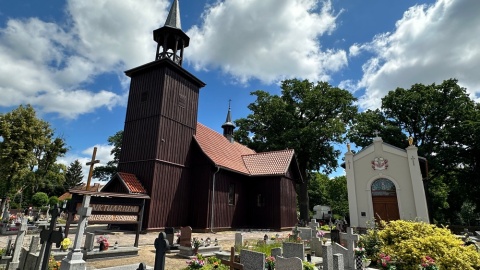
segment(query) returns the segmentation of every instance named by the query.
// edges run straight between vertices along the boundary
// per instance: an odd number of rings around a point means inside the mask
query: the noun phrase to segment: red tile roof
[[[134,174],[126,173],[122,172],[118,172],[117,175],[118,175],[120,180],[124,183],[126,187],[129,191],[129,193],[143,194],[147,194],[146,190],[145,189],[140,182],[136,177]]]
[[[294,155],[294,150],[285,150],[259,153],[251,155],[247,155],[243,156],[244,162],[251,175],[284,175],[286,174],[291,162]]]
[[[197,127],[195,139],[206,156],[217,166],[242,173],[248,175],[254,176],[259,175],[284,175],[287,171],[294,155],[294,150],[287,150],[258,153],[251,149],[237,142],[232,143],[221,134],[197,122]]]

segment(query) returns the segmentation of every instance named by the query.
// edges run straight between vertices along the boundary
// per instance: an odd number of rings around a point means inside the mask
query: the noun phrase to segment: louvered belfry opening
[[[180,17],[180,12],[178,2],[178,0],[175,0],[172,5],[168,16],[164,26],[158,29],[153,32],[153,38],[155,42],[157,42],[156,56],[155,60],[169,59],[181,66],[183,62],[183,56],[184,48],[189,47],[189,37],[183,32],[181,28]]]

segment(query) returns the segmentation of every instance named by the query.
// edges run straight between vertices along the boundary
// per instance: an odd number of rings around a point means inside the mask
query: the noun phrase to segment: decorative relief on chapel
[[[371,162],[372,169],[377,170],[384,170],[388,169],[388,160],[381,157],[376,157]]]

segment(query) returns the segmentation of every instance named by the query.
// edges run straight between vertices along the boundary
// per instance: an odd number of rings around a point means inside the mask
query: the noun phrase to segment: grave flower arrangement
[[[66,250],[70,247],[71,243],[71,240],[68,238],[64,238],[60,244],[61,245],[61,249],[65,251]]]
[[[392,260],[391,256],[381,253],[379,254],[379,259],[377,260],[377,264],[384,270],[395,270],[397,269]]]
[[[108,249],[109,245],[108,239],[104,236],[99,236],[97,239],[97,243],[100,244],[100,247],[103,245],[104,249],[100,248],[100,249],[100,250],[104,250]]]
[[[197,238],[193,238],[192,241],[192,246],[194,249],[198,249],[200,247],[201,243],[201,241]]]
[[[435,262],[434,259],[428,256],[425,256],[421,258],[421,263],[419,268],[422,270],[438,270],[438,267],[437,267]]]
[[[366,253],[365,249],[362,247],[356,247],[355,249],[354,247],[354,252],[355,256],[364,257],[365,257]]]
[[[265,268],[270,269],[274,269],[275,267],[275,257],[271,256],[267,256],[269,257],[266,257],[265,262]]]
[[[197,258],[194,258],[186,262],[188,266],[188,269],[200,269],[205,265],[205,261]]]

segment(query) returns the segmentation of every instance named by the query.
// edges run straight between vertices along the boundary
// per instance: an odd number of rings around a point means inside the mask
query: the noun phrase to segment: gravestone
[[[311,223],[310,221],[309,226],[312,230],[312,235],[315,236],[316,236],[317,232],[317,228],[321,225],[315,220],[317,219],[311,219]]]
[[[345,268],[344,264],[343,255],[341,254],[333,254],[333,269],[336,270],[344,270]]]
[[[340,231],[335,229],[332,229],[330,233],[332,243],[333,242],[335,242],[340,244]]]
[[[29,253],[34,253],[38,252],[38,250],[40,242],[40,238],[37,236],[32,236],[32,237],[29,249]]]
[[[346,241],[346,247],[348,251],[346,257],[345,256],[346,265],[352,268],[355,264],[354,248],[359,239],[359,235],[353,233],[353,228],[349,227],[348,227],[346,231],[348,232],[341,234],[341,238]]]
[[[7,269],[10,270],[14,270],[19,269],[20,261],[20,256],[23,245],[24,238],[26,234],[27,228],[27,218],[23,219],[15,241],[14,248],[11,261],[7,264]]]
[[[83,259],[83,254],[81,248],[83,237],[85,230],[88,217],[91,216],[92,208],[93,207],[89,207],[90,203],[91,195],[84,195],[80,209],[78,210],[79,220],[77,227],[77,231],[74,242],[72,250],[68,254],[62,261],[60,270],[68,270],[85,269],[86,263]]]
[[[95,239],[95,234],[93,233],[87,232],[85,235],[84,249],[88,252],[92,251],[94,249]]]
[[[321,239],[316,237],[312,238],[310,245],[311,254],[317,256],[317,257],[321,257],[322,255],[322,247],[323,243]]]
[[[271,251],[271,256],[275,257],[276,259],[278,256],[282,256],[282,248],[278,247],[279,248],[272,248]]]
[[[235,234],[235,242],[234,247],[237,249],[241,249],[239,248],[243,247],[244,240],[243,237],[243,233],[238,232],[236,233]]]
[[[164,270],[165,268],[165,254],[169,248],[169,243],[167,239],[166,241],[166,234],[162,231],[160,234],[159,232],[159,236],[155,241],[154,245],[156,250],[155,261],[154,269],[157,270]]]
[[[191,247],[192,245],[191,240],[192,232],[192,228],[189,226],[185,227],[182,227],[181,229],[180,242],[180,246],[187,247]]]
[[[36,254],[38,251],[39,244],[41,239],[37,236],[32,236],[29,249],[28,252],[23,260],[23,264],[22,264],[20,269],[28,270],[29,269],[34,269],[37,258],[38,258]]]
[[[285,258],[289,258],[296,257],[302,259],[300,260],[305,260],[304,245],[303,243],[298,243],[284,242],[283,245],[283,257]]]
[[[333,259],[332,246],[330,245],[325,245],[323,246],[322,247],[322,252],[323,266],[323,270],[333,270]]]
[[[251,251],[244,249],[243,249],[240,254],[240,263],[243,264],[244,270],[264,270],[265,268],[265,254],[260,252]]]
[[[310,241],[312,238],[312,229],[307,227],[302,227],[304,228],[298,228],[299,232],[299,235],[302,240],[306,240]]]
[[[178,249],[179,244],[175,243],[174,238],[175,234],[174,236],[175,231],[173,227],[168,227],[166,228],[165,229],[166,239],[168,242],[170,246],[170,249],[168,250],[176,249],[174,250]]]
[[[302,261],[301,259],[296,257],[290,258],[277,257],[275,263],[275,270],[303,270],[303,266]]]
[[[354,261],[352,261],[348,260],[349,252],[349,250],[337,243],[332,243],[332,253],[335,254],[342,254],[343,256],[343,263],[345,266],[346,267],[350,268],[355,269],[355,266]]]

